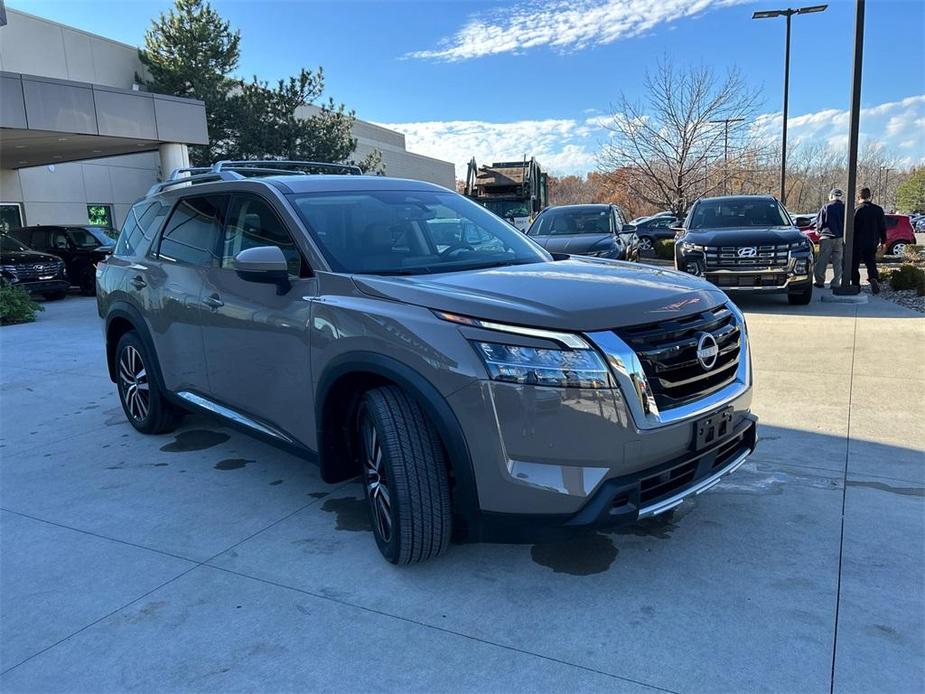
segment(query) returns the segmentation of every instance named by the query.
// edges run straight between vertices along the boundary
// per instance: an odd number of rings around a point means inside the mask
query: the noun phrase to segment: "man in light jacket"
[[[829,195],[829,202],[820,209],[816,221],[816,229],[820,239],[819,243],[820,247],[819,254],[815,267],[815,286],[823,289],[828,264],[831,259],[834,275],[830,286],[833,290],[841,284],[843,267],[843,240],[845,216],[845,206],[843,200],[843,193],[841,189],[833,188]]]

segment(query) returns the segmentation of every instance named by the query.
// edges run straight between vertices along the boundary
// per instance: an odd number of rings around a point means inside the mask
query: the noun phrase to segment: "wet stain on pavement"
[[[621,535],[631,535],[639,537],[651,537],[659,539],[669,539],[673,531],[679,527],[675,520],[675,516],[670,513],[665,513],[654,517],[641,520],[631,525],[618,528],[609,532]]]
[[[243,468],[248,464],[257,462],[255,460],[240,458],[230,458],[219,461],[214,467],[214,469],[223,471]]]
[[[160,450],[164,452],[185,452],[203,450],[220,444],[228,441],[230,437],[228,434],[207,430],[190,430],[176,435],[174,441],[161,447]]]
[[[328,495],[328,492],[313,492],[308,494],[311,498],[319,499],[323,498]]]
[[[283,480],[276,480],[268,484],[271,486],[275,486],[279,485],[283,483]]]
[[[870,481],[847,481],[847,487],[864,487],[886,492],[900,495],[921,497],[925,496],[925,489],[913,487],[895,487],[883,483]]]
[[[170,464],[166,463],[157,463],[152,466],[159,467],[167,466]]]
[[[537,564],[550,568],[555,572],[577,576],[586,576],[606,572],[617,558],[619,551],[610,538],[600,533],[577,536],[567,542],[536,544],[531,549],[531,558]]]
[[[357,531],[372,531],[367,502],[362,498],[340,498],[326,500],[321,509],[325,511],[336,514],[336,530]]]

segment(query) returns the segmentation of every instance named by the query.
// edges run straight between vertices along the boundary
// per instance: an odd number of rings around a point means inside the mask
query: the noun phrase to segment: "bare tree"
[[[634,172],[632,176],[624,176],[621,184],[628,186],[632,195],[657,208],[671,210],[681,217],[696,197],[720,191],[735,168],[734,164],[748,148],[749,127],[730,127],[727,142],[725,126],[717,121],[729,119],[753,119],[758,101],[757,91],[750,88],[736,70],[731,70],[722,78],[718,78],[711,68],[703,66],[675,67],[666,56],[658,62],[653,72],[647,71],[644,82],[645,100],[641,103],[633,101],[621,92],[606,127],[610,132],[610,139],[603,147],[598,158],[599,170],[605,175],[618,170]]]

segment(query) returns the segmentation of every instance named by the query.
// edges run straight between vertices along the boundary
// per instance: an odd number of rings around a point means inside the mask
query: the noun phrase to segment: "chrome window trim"
[[[623,395],[637,428],[641,430],[653,429],[691,419],[727,404],[747,391],[751,384],[748,338],[744,319],[739,310],[731,304],[727,304],[733,315],[740,332],[739,360],[734,380],[723,388],[697,401],[673,408],[660,411],[639,358],[633,349],[613,331],[590,332],[585,335],[603,354]]]
[[[226,407],[204,397],[188,391],[176,392],[176,396],[194,405],[212,412],[224,418],[259,432],[289,443],[293,443],[292,439],[275,429],[259,422],[230,408]]]

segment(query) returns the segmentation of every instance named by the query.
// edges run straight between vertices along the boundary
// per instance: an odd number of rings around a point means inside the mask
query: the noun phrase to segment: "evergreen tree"
[[[925,167],[920,167],[912,172],[899,186],[896,191],[896,203],[899,209],[905,212],[925,212]]]
[[[231,76],[238,65],[239,55],[240,31],[234,30],[205,0],[175,0],[174,6],[167,14],[161,13],[146,32],[144,48],[139,50],[140,59],[150,75],[150,79],[139,78],[145,87],[155,92],[197,99],[204,101],[210,143],[206,146],[191,146],[190,156],[194,162],[205,164],[223,156],[233,136],[233,126],[235,122],[233,91],[235,81]]]

